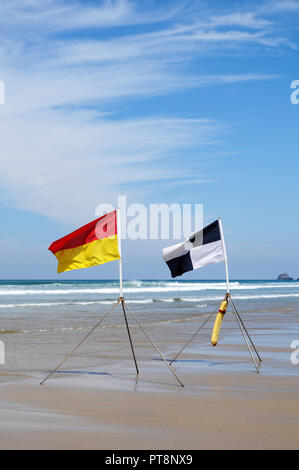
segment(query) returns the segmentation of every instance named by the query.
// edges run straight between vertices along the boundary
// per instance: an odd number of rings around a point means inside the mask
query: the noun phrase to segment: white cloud
[[[62,0],[10,0],[10,2],[2,2],[0,6],[0,23],[3,23],[3,28],[8,30],[11,26],[17,26],[15,33],[27,31],[28,34],[40,31],[43,35],[55,32],[64,32],[74,30],[80,30],[90,28],[106,28],[120,26],[164,22],[176,16],[182,10],[182,5],[170,8],[163,8],[161,5],[153,10],[146,8],[146,3],[138,8],[138,3],[130,0],[99,0],[96,4],[85,0],[70,0],[66,2]]]
[[[0,8],[2,20],[7,26],[15,24],[18,28],[25,29],[36,25],[39,29],[44,25],[45,31],[54,30],[63,30],[94,26],[107,26],[123,24],[129,17],[132,12],[132,5],[127,0],[105,1],[97,7],[88,6],[88,2],[84,8],[82,8],[82,3],[75,1],[64,2],[57,0],[13,0],[10,2],[2,3]]]
[[[119,117],[131,100],[181,91],[190,87],[273,79],[275,76],[259,72],[225,73],[213,74],[188,72],[187,65],[202,54],[236,48],[240,54],[244,46],[244,55],[251,45],[260,47],[286,45],[286,40],[273,32],[272,22],[253,13],[206,14],[181,15],[182,7],[141,12],[137,4],[126,0],[104,1],[96,8],[89,3],[52,0],[12,0],[0,4],[1,45],[0,50],[0,78],[6,82],[6,105],[0,108],[1,117],[0,140],[0,185],[5,189],[7,201],[17,207],[31,210],[53,217],[76,220],[89,210],[91,216],[98,203],[111,201],[126,183],[130,183],[134,193],[134,184],[150,181],[177,179],[195,181],[210,180],[195,172],[182,171],[177,159],[191,149],[199,155],[201,146],[216,144],[224,125],[199,117],[195,119],[160,116],[127,118]],[[136,29],[117,32],[116,25],[147,24],[155,23],[152,27],[137,33]],[[88,34],[73,35],[70,30],[97,28],[97,33],[92,40]],[[103,39],[101,32],[111,26],[109,38]],[[169,165],[159,164],[168,160]]]
[[[273,23],[268,20],[262,18],[258,18],[257,13],[252,11],[247,12],[238,12],[225,15],[212,17],[212,21],[214,25],[223,26],[239,26],[252,29],[259,29],[264,28],[269,26]]]
[[[275,1],[268,4],[268,6],[269,10],[275,13],[276,12],[290,12],[299,11],[299,2],[294,0],[281,0],[279,1]]]
[[[68,113],[43,112],[30,115],[30,121],[26,121],[23,116],[19,119],[10,118],[2,126],[0,145],[1,160],[0,164],[1,184],[7,191],[7,201],[22,209],[28,209],[53,217],[72,220],[79,219],[87,211],[92,215],[98,203],[113,200],[119,185],[163,178],[194,178],[194,173],[190,174],[171,168],[159,169],[159,164],[149,166],[150,162],[162,160],[182,149],[209,143],[219,131],[219,124],[198,119],[157,119],[114,121],[102,120],[89,122],[86,113],[75,112],[71,119]]]

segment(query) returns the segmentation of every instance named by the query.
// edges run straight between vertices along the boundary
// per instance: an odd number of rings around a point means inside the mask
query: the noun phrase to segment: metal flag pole
[[[133,317],[137,324],[144,334],[148,340],[154,348],[158,353],[171,372],[175,377],[181,386],[182,387],[184,387],[184,385],[178,377],[175,371],[174,370],[165,358],[164,356],[155,343],[154,343],[137,318],[134,313],[128,305],[126,303],[127,308]]]
[[[225,266],[226,278],[226,292],[229,297],[230,292],[229,283],[228,262],[228,261],[226,249],[224,238],[222,223],[221,218],[218,218],[219,227],[223,250]]]
[[[248,338],[255,351],[261,364],[262,361],[251,338],[250,337],[248,332],[232,300],[229,288],[228,260],[227,255],[223,232],[223,230],[221,218],[218,218],[220,233],[222,244],[223,249],[225,266],[226,278],[226,288],[227,290],[226,299],[229,299],[233,309],[233,312],[236,318],[237,322],[242,334],[257,371],[259,373],[260,364],[257,365],[249,343]]]
[[[223,250],[224,256],[225,265],[226,277],[226,294],[225,299],[226,299],[230,296],[228,267],[228,263],[226,249],[225,245],[223,232],[222,223],[220,218],[218,218],[219,227]],[[217,311],[219,307],[217,307],[214,312],[209,315],[209,316],[197,330],[183,347],[170,362],[170,365],[179,357],[186,348],[193,340],[210,319]]]
[[[139,371],[137,362],[134,349],[130,331],[128,323],[127,316],[125,310],[125,302],[123,297],[122,297],[119,299],[121,303],[124,316],[127,330],[130,344],[134,361],[137,375],[139,374]]]
[[[132,340],[128,323],[126,312],[126,308],[127,308],[144,334],[159,354],[168,367],[174,375],[182,387],[184,387],[183,383],[180,380],[173,369],[168,363],[161,352],[148,335],[130,308],[126,303],[123,294],[123,290],[122,267],[122,260],[121,237],[121,225],[120,208],[117,211],[117,223],[118,241],[118,245],[120,257],[119,262],[120,291],[119,303],[121,302],[123,312],[130,343],[137,374],[138,376],[139,371],[135,354]]]
[[[122,275],[123,277],[122,270],[122,256],[121,237],[121,223],[120,210],[118,207],[117,212],[117,230],[118,244],[119,256],[120,254],[119,263],[119,274],[120,294],[120,298],[123,298],[123,282]]]
[[[139,373],[139,371],[135,353],[132,340],[126,313],[125,308],[125,303],[123,295],[123,281],[122,262],[122,258],[121,235],[121,223],[120,210],[118,207],[117,212],[117,228],[118,246],[120,258],[119,259],[119,273],[120,293],[119,302],[121,302],[123,312],[127,331],[129,339],[131,349],[136,370],[137,376]]]
[[[43,385],[45,382],[47,380],[65,363],[67,359],[69,359],[82,344],[100,325],[107,317],[116,307],[120,302],[119,298],[118,300],[112,307],[97,323],[83,338],[75,347],[71,352],[67,354],[63,360],[56,366],[54,370],[49,373],[41,382],[40,385]]]

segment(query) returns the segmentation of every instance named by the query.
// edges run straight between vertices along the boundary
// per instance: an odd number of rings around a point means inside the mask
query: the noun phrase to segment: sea
[[[58,306],[103,304],[109,304],[115,300],[119,294],[119,280],[65,280],[57,282],[56,280],[0,280],[0,309],[10,308],[14,312],[21,308],[49,308]],[[224,281],[194,280],[183,281],[159,280],[133,280],[124,282],[123,287],[128,301],[135,303],[146,304],[157,302],[209,302],[221,299],[226,291],[226,285]],[[299,297],[299,281],[248,280],[232,280],[229,285],[235,300],[295,299]]]
[[[16,329],[16,325],[23,321],[29,326],[38,321],[41,326],[66,317],[69,321],[80,318],[83,323],[85,317],[104,313],[117,299],[119,295],[119,282],[115,280],[65,280],[57,282],[56,280],[0,280],[0,332],[5,333],[1,320],[8,320],[9,324],[5,321],[9,330]],[[145,312],[145,317],[149,320],[150,316],[167,317],[173,318],[177,315],[182,316],[187,315],[190,311],[194,312],[209,311],[219,304],[226,292],[226,285],[224,281],[194,280],[132,280],[124,282],[123,286],[125,299],[130,306],[136,310]],[[232,297],[239,307],[240,311],[265,311],[297,309],[299,297],[299,281],[247,280],[231,280],[230,285],[230,290]]]
[[[116,303],[119,295],[119,282],[114,280],[1,280],[0,285],[0,340],[5,346],[6,360],[0,371],[0,382],[12,376],[39,376],[44,371],[58,363]],[[129,323],[140,360],[154,359],[155,351],[150,350],[129,309],[133,311],[138,320],[163,351],[171,357],[192,335],[205,319],[213,312],[217,312],[226,292],[226,283],[222,280],[126,280],[123,285]],[[290,364],[290,345],[292,340],[297,339],[299,307],[299,281],[249,280],[231,280],[230,285],[231,297],[258,347],[262,349],[270,367],[275,364],[276,370],[297,374],[299,369]],[[67,363],[72,370],[110,370],[113,366],[118,370],[124,370],[124,363],[131,367],[131,356],[122,308],[118,306],[108,316],[103,323],[83,345],[76,356]],[[234,317],[228,310],[221,332],[221,343],[216,352],[220,356],[228,345],[238,345],[242,348],[248,369],[253,368]],[[208,324],[186,352],[190,355],[203,351],[210,351],[210,340],[214,316],[212,322]],[[223,359],[219,358],[219,364],[223,364]],[[217,357],[212,347],[213,357]]]

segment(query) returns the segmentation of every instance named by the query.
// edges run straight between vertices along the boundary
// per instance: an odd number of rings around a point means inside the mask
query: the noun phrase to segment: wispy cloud
[[[268,8],[273,12],[290,12],[299,11],[299,2],[295,0],[278,0],[280,1],[275,1],[268,4]]]
[[[196,119],[158,119],[115,121],[102,120],[90,121],[79,112],[72,115],[51,113],[36,114],[34,122],[27,122],[13,118],[4,124],[0,146],[2,156],[9,148],[10,158],[1,161],[1,185],[7,188],[7,201],[23,209],[30,209],[46,215],[63,219],[80,218],[87,211],[91,216],[97,204],[104,200],[113,200],[119,185],[163,178],[194,178],[194,173],[183,172],[175,168],[162,170],[157,166],[151,166],[150,162],[166,159],[184,149],[202,145],[209,145],[219,133],[221,126],[213,122]]]
[[[236,26],[253,29],[263,29],[268,27],[272,25],[272,21],[267,20],[263,18],[259,18],[256,12],[251,11],[247,12],[237,12],[228,14],[221,16],[222,15],[212,17],[212,24],[220,26]]]
[[[153,3],[157,7],[142,11],[138,3],[127,0],[105,0],[95,6],[94,2],[47,0],[12,0],[0,4],[0,78],[6,81],[7,105],[0,109],[2,118],[0,145],[0,183],[6,194],[6,201],[20,208],[32,210],[52,217],[73,219],[78,218],[87,210],[91,213],[101,200],[112,200],[123,184],[155,180],[159,178],[192,181],[203,181],[200,172],[182,172],[178,162],[185,151],[192,149],[198,154],[201,150],[216,143],[224,129],[223,124],[203,117],[199,111],[196,119],[161,116],[160,110],[146,119],[142,113],[133,117],[119,117],[132,100],[168,94],[194,87],[275,79],[276,75],[253,70],[234,72],[210,73],[199,66],[196,71],[189,66],[203,55],[230,50],[232,54],[246,54],[251,47],[289,47],[288,37],[280,32],[276,34],[274,20],[255,11],[232,11],[224,14],[204,9],[195,1],[192,8],[186,1],[173,8]],[[172,170],[158,163],[168,159],[171,163]],[[136,25],[147,26],[138,29]]]
[[[164,22],[176,17],[182,9],[184,4],[180,3],[176,6],[166,8],[160,5],[153,9],[149,8],[144,4],[138,9],[136,3],[130,0],[103,0],[98,2],[74,0],[70,0],[66,2],[62,0],[13,0],[10,2],[2,3],[0,9],[4,29],[8,29],[13,25],[17,26],[16,34],[25,30],[34,34],[33,28],[43,32],[43,34],[50,34],[54,32],[79,31],[83,29],[104,28],[123,26],[147,24]]]

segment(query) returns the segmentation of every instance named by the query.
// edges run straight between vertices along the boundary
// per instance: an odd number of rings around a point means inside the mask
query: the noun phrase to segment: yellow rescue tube
[[[218,312],[214,325],[211,340],[212,346],[216,346],[218,342],[219,336],[220,331],[224,315],[225,315],[227,309],[228,303],[229,302],[225,299],[222,303]]]

